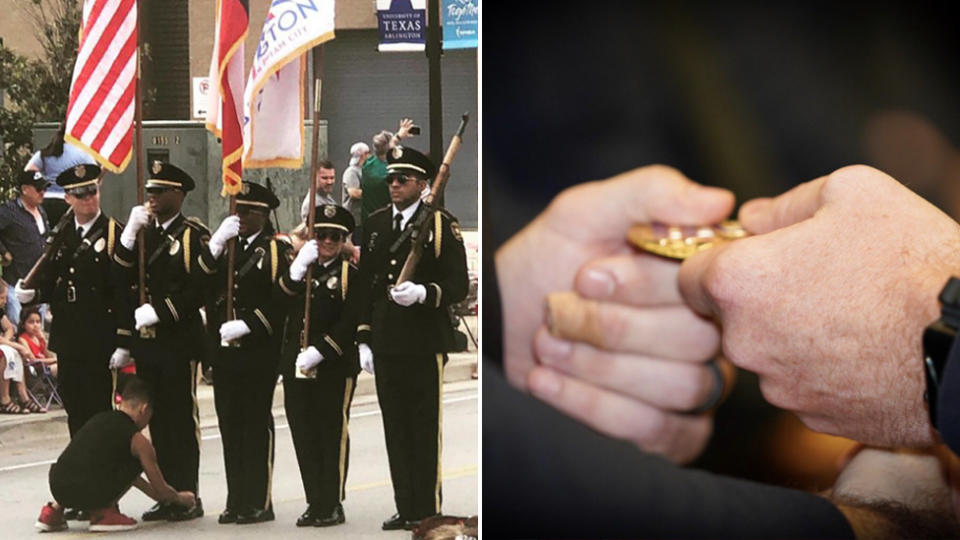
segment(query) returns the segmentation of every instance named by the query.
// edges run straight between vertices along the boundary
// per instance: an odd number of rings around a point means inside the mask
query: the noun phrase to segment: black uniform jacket
[[[162,231],[151,223],[145,227],[144,234],[146,261],[146,283],[147,301],[154,307],[160,320],[157,326],[157,339],[190,339],[183,344],[201,347],[203,327],[199,309],[203,303],[203,285],[202,272],[198,260],[209,239],[209,230],[201,223],[193,219],[187,219],[182,214],[177,216],[167,229]],[[119,318],[117,332],[120,342],[126,347],[134,333],[133,310],[139,307],[138,290],[138,266],[137,245],[130,251],[118,241],[114,261],[114,269],[118,281],[126,287],[126,310]]]
[[[204,247],[198,262],[200,269],[206,276],[208,336],[214,346],[219,348],[220,338],[219,329],[224,321],[236,319],[244,321],[252,332],[240,339],[240,347],[246,350],[265,347],[278,346],[282,333],[285,316],[285,305],[275,292],[275,284],[280,275],[287,272],[289,244],[277,240],[266,231],[262,231],[246,249],[235,247],[234,276],[234,315],[227,316],[225,298],[228,258],[226,248],[217,260],[213,258],[208,247]],[[275,358],[267,359],[276,362]]]
[[[358,303],[356,296],[360,293],[357,267],[341,257],[326,265],[314,264],[311,283],[310,328],[309,345],[316,347],[323,357],[323,361],[317,366],[317,378],[334,377],[352,377],[360,372],[356,336],[357,315],[355,310]],[[287,298],[288,318],[283,347],[282,362],[280,370],[284,377],[294,377],[296,356],[300,351],[300,338],[304,324],[305,278],[297,283],[290,279],[289,273],[285,272],[278,280],[278,290]]]
[[[51,255],[41,272],[35,302],[49,303],[55,316],[52,324],[49,347],[53,351],[73,353],[83,350],[82,356],[92,362],[107,362],[116,345],[117,311],[117,285],[111,278],[111,263],[122,231],[122,224],[101,212],[82,239],[78,236],[75,220],[71,219],[59,233],[63,240],[56,252]]]
[[[421,203],[406,227],[413,227],[422,217],[429,222],[429,231],[426,238],[418,239],[426,244],[411,281],[425,286],[427,295],[423,303],[405,307],[398,305],[389,299],[388,287],[394,286],[413,243],[409,238],[396,246],[397,235],[393,230],[392,205],[370,214],[365,225],[361,269],[365,296],[359,309],[358,342],[370,344],[374,353],[405,354],[432,354],[450,351],[453,346],[453,329],[447,307],[465,298],[468,291],[468,280],[465,251],[458,222],[447,212],[438,210],[425,217],[426,207]]]

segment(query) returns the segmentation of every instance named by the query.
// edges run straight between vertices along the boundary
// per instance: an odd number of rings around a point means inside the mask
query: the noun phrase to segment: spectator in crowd
[[[29,348],[14,339],[15,328],[4,312],[0,309],[0,372],[0,414],[27,414],[31,412],[41,413],[45,411],[30,399],[26,389],[25,378],[26,372],[24,362],[35,360]],[[0,308],[7,302],[6,290],[9,286],[0,279]],[[15,402],[10,395],[11,380],[16,390],[20,403]]]
[[[315,180],[316,186],[315,205],[318,206],[330,204],[335,205],[339,204],[334,199],[332,195],[333,189],[335,182],[335,168],[332,162],[328,160],[320,160],[317,165],[317,170]],[[300,214],[303,221],[306,221],[310,207],[309,196],[308,192],[302,201]]]
[[[43,333],[42,317],[39,306],[31,306],[21,311],[21,319],[17,329],[17,339],[20,344],[28,347],[33,356],[36,360],[49,368],[53,376],[56,377],[58,360],[56,355],[51,351],[47,349],[47,343]]]
[[[390,204],[391,200],[388,187],[385,181],[387,174],[387,153],[403,139],[410,135],[410,130],[414,125],[412,119],[404,118],[400,123],[400,127],[395,135],[385,130],[373,136],[373,154],[368,156],[361,166],[361,190],[364,195],[361,200],[361,228],[371,213]]]
[[[0,208],[0,263],[4,268],[4,279],[10,284],[26,276],[45,250],[45,235],[49,228],[46,212],[41,205],[43,201],[43,194],[50,184],[39,172],[22,171],[18,179],[20,196],[3,204]],[[7,287],[6,313],[10,321],[20,321],[20,303],[12,287]]]
[[[88,154],[78,147],[65,141],[65,127],[61,124],[54,136],[44,148],[34,153],[25,167],[25,171],[40,172],[50,184],[44,196],[42,205],[46,212],[50,221],[56,223],[67,209],[68,205],[64,199],[65,190],[54,182],[59,174],[65,170],[81,164],[96,164],[95,160]]]
[[[370,154],[370,147],[365,142],[356,142],[351,147],[350,151],[351,155],[348,168],[344,171],[342,179],[342,193],[341,198],[342,204],[352,215],[356,224],[360,224],[361,216],[362,195],[361,182],[362,170],[361,166],[366,160]],[[355,244],[359,244],[359,240],[362,236],[359,227],[354,230],[352,238]]]

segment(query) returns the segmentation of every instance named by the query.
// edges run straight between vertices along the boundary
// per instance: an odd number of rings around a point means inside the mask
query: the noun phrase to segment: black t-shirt
[[[87,482],[101,482],[106,484],[128,486],[142,471],[140,462],[131,452],[131,439],[139,430],[131,417],[118,409],[99,413],[91,418],[75,435],[56,463],[57,479],[66,484],[78,485]]]

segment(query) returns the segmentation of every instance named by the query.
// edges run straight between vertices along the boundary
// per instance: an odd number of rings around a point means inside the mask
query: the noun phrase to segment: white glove
[[[251,330],[247,324],[247,323],[242,320],[230,320],[222,324],[219,331],[220,331],[221,341],[231,341],[239,338],[251,333]]]
[[[235,215],[230,215],[223,220],[211,237],[208,244],[210,251],[214,258],[218,258],[222,253],[227,242],[231,239],[239,235],[239,225],[240,227],[239,217]]]
[[[390,289],[391,298],[399,305],[407,307],[415,303],[423,303],[426,298],[426,287],[409,281],[405,281]]]
[[[144,327],[151,326],[159,322],[159,318],[153,306],[149,304],[143,304],[135,310],[134,314],[135,320],[135,328],[138,330]]]
[[[31,302],[34,298],[36,294],[36,289],[26,289],[22,287],[23,279],[19,279],[16,283],[15,288],[15,294],[17,299],[19,303],[24,304]]]
[[[321,353],[313,346],[309,346],[307,349],[299,353],[296,362],[296,366],[298,370],[303,371],[309,370],[320,363],[324,359]]]
[[[318,259],[318,245],[316,240],[311,240],[304,244],[290,266],[290,276],[293,281],[301,281],[306,273],[308,266]]]
[[[109,367],[112,369],[120,369],[132,363],[133,361],[130,355],[129,349],[117,347],[115,350],[110,359]]]
[[[374,374],[374,360],[372,351],[369,346],[369,345],[361,343],[358,347],[360,364],[363,370],[370,374]]]
[[[143,205],[137,205],[132,208],[126,225],[121,236],[121,243],[126,249],[130,250],[134,247],[139,230],[145,226],[150,221],[150,216],[146,209]]]

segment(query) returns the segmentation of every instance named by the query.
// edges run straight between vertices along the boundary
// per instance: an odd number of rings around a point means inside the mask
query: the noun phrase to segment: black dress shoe
[[[226,508],[218,517],[218,524],[229,524],[236,523],[238,515],[237,512],[230,508]]]
[[[268,521],[272,521],[276,518],[271,507],[267,509],[259,509],[246,511],[238,515],[236,522],[238,524],[246,524],[259,523]]]
[[[329,515],[318,517],[315,522],[314,525],[318,527],[327,527],[345,523],[345,517],[342,506],[341,504],[337,504]]]
[[[158,502],[148,510],[142,514],[142,521],[158,521],[167,519],[173,509],[173,505],[165,503],[160,503]]]
[[[63,516],[65,520],[72,521],[77,520],[77,517],[79,510],[75,508],[65,508]]]
[[[299,517],[296,522],[296,527],[303,527],[314,526],[317,519],[318,518],[317,513],[312,506],[313,505],[308,505],[307,509],[302,513]]]
[[[88,511],[84,510],[77,510],[75,520],[80,521],[88,521],[90,520]]]
[[[410,530],[419,522],[412,522],[402,518],[399,514],[394,514],[392,517],[382,523],[382,530]]]
[[[187,508],[177,505],[173,505],[167,517],[167,521],[186,521],[202,517],[204,513],[201,500],[198,496],[195,503],[192,507]]]

